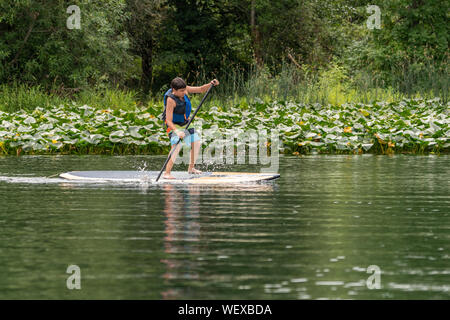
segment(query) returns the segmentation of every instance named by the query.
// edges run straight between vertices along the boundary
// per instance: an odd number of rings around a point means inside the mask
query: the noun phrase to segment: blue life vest
[[[184,98],[184,100],[186,104],[184,113],[177,113],[174,109],[172,121],[175,124],[182,125],[186,124],[190,114],[192,107],[191,103],[187,95],[185,93]],[[162,119],[166,124],[166,111],[167,99],[168,95],[172,92],[172,89],[169,89],[164,95],[164,109],[162,117]]]

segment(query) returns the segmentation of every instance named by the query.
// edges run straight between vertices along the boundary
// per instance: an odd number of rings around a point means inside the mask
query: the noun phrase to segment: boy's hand
[[[219,85],[219,81],[216,79],[215,79],[210,82],[210,83],[214,85],[215,86]]]
[[[186,136],[185,135],[184,131],[183,131],[178,130],[175,132],[180,139],[182,139]]]

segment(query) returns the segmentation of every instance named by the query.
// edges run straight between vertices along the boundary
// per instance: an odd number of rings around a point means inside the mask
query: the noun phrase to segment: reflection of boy
[[[171,81],[171,89],[168,90],[164,96],[164,103],[165,107],[163,115],[171,143],[171,152],[180,138],[187,144],[191,146],[189,167],[187,172],[195,175],[202,172],[194,168],[195,162],[196,161],[201,144],[200,138],[193,128],[189,128],[186,133],[183,128],[188,123],[189,117],[192,107],[187,94],[192,93],[202,93],[206,92],[210,85],[217,85],[220,83],[216,78],[209,83],[198,87],[187,86],[184,80],[178,77]],[[180,150],[181,144],[178,144],[167,165],[163,178],[168,179],[175,179],[171,174],[171,170],[178,154]]]

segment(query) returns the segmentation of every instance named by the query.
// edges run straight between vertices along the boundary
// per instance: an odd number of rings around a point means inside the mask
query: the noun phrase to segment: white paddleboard
[[[235,183],[240,183],[257,182],[279,178],[281,174],[275,173],[258,173],[236,172],[207,172],[199,174],[189,174],[185,171],[172,171],[171,175],[177,179],[164,179],[162,174],[159,182],[199,184],[212,184]],[[159,173],[158,171],[72,171],[70,172],[60,174],[61,178],[80,181],[103,182],[155,182],[156,178]]]

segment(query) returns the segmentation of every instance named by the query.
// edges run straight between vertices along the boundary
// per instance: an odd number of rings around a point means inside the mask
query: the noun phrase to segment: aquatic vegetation
[[[200,111],[194,123],[202,125],[202,129],[216,128],[220,134],[233,136],[248,129],[258,129],[277,130],[281,136],[280,152],[287,154],[324,153],[378,153],[382,154],[403,152],[418,153],[432,152],[436,153],[448,152],[450,146],[449,113],[449,104],[444,104],[438,99],[427,100],[417,99],[410,99],[397,102],[379,102],[372,104],[343,104],[339,106],[275,101],[269,103],[261,101],[250,105],[240,104],[223,111],[221,107],[214,106]],[[159,117],[161,110],[156,105],[132,110],[113,109],[97,109],[84,105],[67,104],[45,109],[39,107],[30,112],[22,110],[12,113],[0,111],[0,154],[19,154],[23,153],[38,154],[46,153],[101,154],[159,154],[168,152],[169,142]]]
[[[0,140],[3,144],[0,153],[31,153],[35,154],[46,153],[77,153],[81,154],[90,153],[148,153],[152,154],[165,152],[164,144],[168,146],[168,142],[161,141],[160,136],[164,134],[157,118],[145,110],[138,109],[131,111],[104,109],[95,109],[86,105],[81,106],[71,105],[62,105],[49,109],[37,108],[32,112],[20,111],[13,113],[0,112]]]
[[[379,102],[372,104],[343,104],[339,106],[314,104],[306,104],[289,102],[257,103],[244,109],[234,108],[230,110],[230,114],[241,114],[236,118],[220,112],[216,119],[219,127],[239,127],[243,126],[255,128],[259,126],[266,128],[279,130],[281,139],[284,145],[282,151],[296,154],[313,152],[324,153],[363,153],[368,152],[381,154],[403,152],[419,153],[428,152],[444,152],[449,150],[449,104],[442,104],[439,99],[424,100],[420,99],[409,99],[396,102]]]

